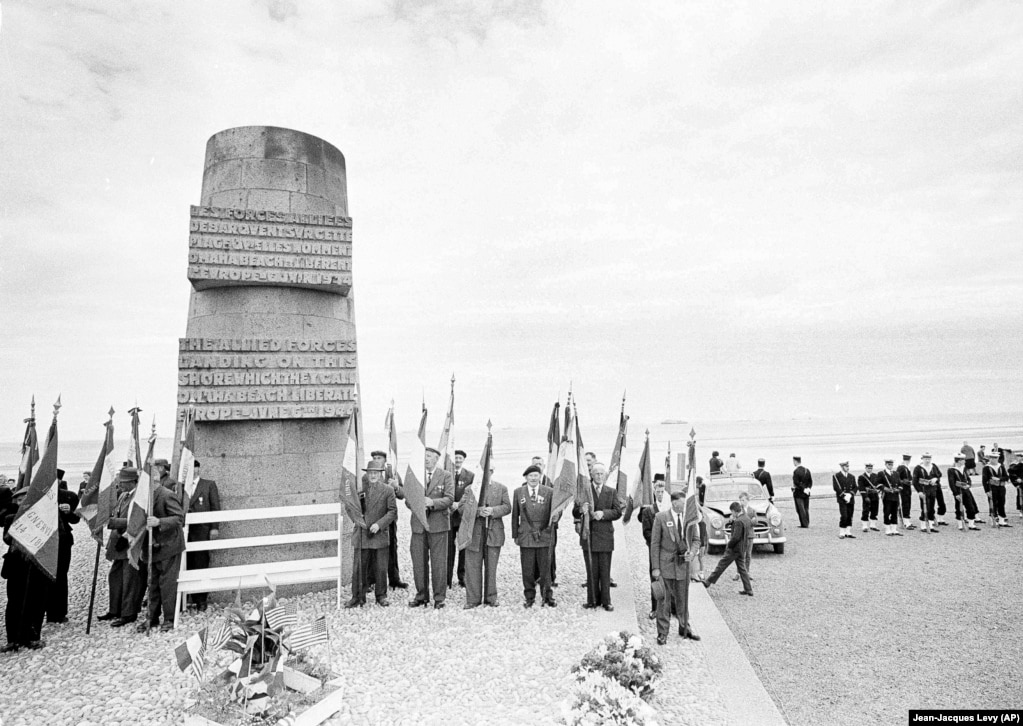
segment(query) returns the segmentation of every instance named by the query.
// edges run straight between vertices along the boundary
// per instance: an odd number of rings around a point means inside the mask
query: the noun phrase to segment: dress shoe
[[[605,604],[607,605],[603,605],[603,609],[608,612],[613,612],[614,610],[614,606],[610,604]]]
[[[851,539],[855,539],[856,537],[850,533],[848,533],[847,535],[846,533],[846,538]]]
[[[948,526],[948,522],[944,521],[939,521],[938,523],[937,521],[937,525],[942,526]]]
[[[548,598],[550,599],[545,600],[543,604],[547,606],[552,608],[557,607],[557,602],[552,598]]]
[[[742,595],[753,597],[753,592],[744,590],[743,591],[739,591],[739,594]]]
[[[534,606],[535,602],[534,600],[527,600],[523,603],[523,607],[526,609],[530,608]]]
[[[662,636],[658,635],[656,640],[657,644],[662,646],[667,644],[667,636]]]
[[[129,617],[121,617],[111,623],[111,627],[122,627],[129,624],[134,622],[137,620],[137,616],[131,616]]]
[[[597,607],[599,607],[595,604],[589,603],[585,603],[581,606],[585,609],[593,609]]]
[[[429,603],[428,601],[424,601],[415,599],[410,601],[408,605],[410,608],[414,608],[422,606],[426,607]]]
[[[969,530],[980,531],[980,528],[972,525],[968,527]]]
[[[391,603],[388,598],[384,597],[376,600],[376,604],[381,607],[389,607]]]
[[[499,607],[499,603],[500,604],[498,599],[493,599],[495,600],[488,602],[486,602],[483,604],[492,607]]]
[[[551,585],[552,588],[556,588],[559,586],[557,582],[552,582]]]
[[[653,610],[648,614],[648,620],[652,620],[656,619],[657,615],[657,611]]]
[[[45,647],[46,641],[40,639],[27,642],[25,645],[28,649],[35,650]]]
[[[892,533],[894,537],[895,536],[903,536],[903,534],[897,531],[896,531]]]
[[[710,588],[711,584],[709,581],[703,579],[702,583],[706,590]]]
[[[170,632],[174,630],[174,626],[173,622],[164,622],[160,627],[160,632]]]
[[[475,605],[467,603],[463,606],[464,611],[465,610],[474,609],[480,606],[477,604]]]
[[[407,589],[408,587],[408,583],[403,582],[399,581],[399,582],[395,583],[390,586],[391,588],[400,589]]]
[[[701,640],[700,636],[696,634],[690,629],[685,632],[687,633],[683,636],[693,641],[697,641]]]
[[[610,587],[614,588],[618,586],[616,582],[612,579],[610,581]]]
[[[1,648],[0,649],[0,653],[6,653],[15,652],[19,650],[21,646],[17,643],[8,643]]]
[[[353,598],[344,603],[343,607],[346,609],[361,607],[365,604],[365,601],[360,600]]]
[[[434,605],[434,609],[436,610],[443,609],[447,603],[443,602],[435,602]]]
[[[65,617],[61,618],[51,619],[47,618],[47,623],[54,624],[60,624],[67,623],[68,619]]]
[[[875,531],[880,531],[880,529],[874,526],[872,526],[871,525],[870,530]]]
[[[97,621],[115,620],[120,618],[119,614],[109,612],[105,614],[97,617]]]

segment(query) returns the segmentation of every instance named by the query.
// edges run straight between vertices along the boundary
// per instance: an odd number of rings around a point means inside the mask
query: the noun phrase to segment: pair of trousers
[[[744,550],[744,546],[740,544],[735,550],[726,550],[715,569],[707,580],[708,585],[713,585],[732,562],[735,562],[739,574],[744,588],[746,592],[752,592],[752,588],[747,569],[745,565]]]
[[[1006,517],[1005,509],[1006,491],[1006,487],[992,484],[991,488],[993,511],[991,516]]]
[[[20,553],[14,550],[13,545],[7,553],[4,565],[4,573],[7,578],[7,602],[5,614],[6,635],[8,643],[23,645],[40,640],[43,621],[50,583],[46,575]]]
[[[201,551],[199,552],[190,552],[186,553],[186,567],[189,571],[209,568],[210,562],[210,555],[208,551]],[[208,598],[208,593],[193,593],[188,596],[189,600],[199,606],[206,606]]]
[[[479,550],[473,551],[467,547],[463,552],[465,553],[465,572],[466,604],[472,606],[480,605],[482,601],[492,605],[498,603],[497,576],[497,571],[501,548],[496,546],[481,546]]]
[[[921,503],[921,510],[920,521],[935,521],[935,511],[937,499],[937,493],[935,488],[930,488],[921,493],[923,500]]]
[[[525,602],[535,602],[537,581],[539,582],[541,597],[545,602],[553,598],[550,580],[549,547],[546,545],[538,547],[520,547],[520,560]]]
[[[601,605],[606,607],[611,605],[610,586],[610,573],[612,556],[613,552],[592,552],[591,557],[589,550],[584,547],[582,551],[586,567],[587,581],[587,603],[594,606]]]
[[[899,498],[893,497],[885,497],[883,501],[883,523],[886,525],[896,525],[898,522],[898,515],[900,503]]]
[[[662,578],[662,582],[664,586],[665,596],[659,603],[656,609],[657,615],[656,621],[657,627],[657,633],[659,637],[666,637],[670,628],[670,618],[673,611],[678,615],[679,629],[683,632],[689,628],[689,617],[688,602],[690,578],[688,574],[680,579]]]
[[[56,579],[49,585],[46,609],[46,618],[50,623],[66,619],[68,609],[68,574],[70,566],[72,544],[68,536],[59,536],[58,565]]]
[[[903,520],[907,520],[911,517],[912,495],[913,493],[911,488],[905,487],[900,490],[899,495]]]
[[[149,575],[148,580],[149,586],[148,615],[150,623],[156,624],[159,620],[162,611],[164,623],[173,623],[177,591],[177,583],[180,567],[181,552],[169,558],[149,563]]]
[[[941,486],[939,483],[936,487],[936,494],[935,494],[937,509],[937,516],[944,516],[946,513],[946,507]]]
[[[410,547],[413,569],[414,582],[416,589],[415,601],[426,603],[430,601],[430,587],[432,582],[433,597],[435,604],[445,602],[447,589],[447,553],[448,531],[434,532],[412,533]]]
[[[855,497],[850,495],[848,503],[843,495],[838,495],[836,498],[838,502],[840,516],[840,520],[839,524],[840,528],[851,527],[854,514],[855,502]]]
[[[552,533],[552,541],[549,550],[549,559],[550,581],[553,587],[556,583],[556,556],[557,534],[557,527],[558,523],[554,523],[550,528]],[[539,579],[539,573],[538,570],[535,574],[536,578]]]
[[[375,549],[369,548],[357,548],[355,554],[359,559],[359,567],[355,567],[353,562],[352,587],[352,599],[362,603],[366,603],[366,594],[370,587],[370,576],[372,572],[373,587],[376,600],[379,601],[387,597],[387,589],[388,548]]]
[[[794,495],[794,502],[800,526],[805,528],[809,526],[810,521],[809,516],[809,497],[803,497]]]
[[[457,564],[457,581],[460,585],[465,583],[466,560],[466,549],[456,552],[456,538],[457,530],[453,527],[449,532],[447,555],[447,571],[446,575],[448,588],[452,585],[453,580],[453,576],[456,572],[456,562]]]
[[[401,582],[398,562],[397,539],[397,527],[396,523],[392,523],[389,527],[388,569],[388,582],[392,588]]]
[[[869,492],[861,494],[862,502],[862,509],[861,522],[867,522],[871,520],[876,521],[878,517],[879,503],[879,498],[877,492]]]
[[[965,509],[966,519],[973,520],[979,511],[974,497],[972,493],[969,489],[958,489],[959,497],[955,498],[955,516],[956,520],[963,520],[963,510]],[[958,493],[954,489],[953,494]],[[960,500],[961,497],[962,502],[960,505]]]
[[[112,562],[108,577],[109,591],[109,612],[125,618],[132,618],[138,615],[145,592],[148,569],[145,563],[141,562],[138,570],[131,566],[127,559],[119,559]]]

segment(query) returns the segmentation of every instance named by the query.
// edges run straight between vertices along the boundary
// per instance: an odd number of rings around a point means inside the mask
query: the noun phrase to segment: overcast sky
[[[439,425],[452,371],[458,378],[459,425],[544,425],[552,403],[573,382],[585,420],[614,423],[623,388],[633,420],[766,418],[912,412],[1015,411],[1023,394],[1023,6],[1015,2],[651,3],[472,0],[152,2],[0,0],[0,440],[18,440],[33,392],[44,410],[62,392],[62,436],[99,439],[108,406],[122,413],[136,400],[169,436],[176,392],[176,344],[185,331],[190,287],[186,277],[189,205],[199,202],[205,143],[211,134],[236,125],[276,125],[314,133],[341,149],[347,161],[362,388],[369,423],[382,420],[389,399],[397,399],[399,427],[414,427],[423,390]]]

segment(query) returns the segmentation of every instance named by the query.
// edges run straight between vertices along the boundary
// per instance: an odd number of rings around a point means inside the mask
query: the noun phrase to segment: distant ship
[[[662,425],[683,425],[689,423],[685,420],[673,419],[666,419],[661,422]]]

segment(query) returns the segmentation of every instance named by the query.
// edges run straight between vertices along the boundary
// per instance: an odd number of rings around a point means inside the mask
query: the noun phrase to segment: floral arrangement
[[[609,633],[599,645],[584,656],[581,662],[571,668],[578,681],[583,682],[587,675],[593,673],[601,675],[642,698],[650,698],[664,667],[650,648],[643,645],[642,637],[625,631]]]
[[[596,673],[588,672],[581,676],[579,685],[573,697],[562,704],[562,712],[563,722],[569,726],[602,726],[609,724],[624,726],[657,726],[656,714],[653,708],[634,693],[616,682]]]

